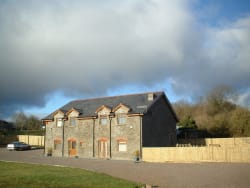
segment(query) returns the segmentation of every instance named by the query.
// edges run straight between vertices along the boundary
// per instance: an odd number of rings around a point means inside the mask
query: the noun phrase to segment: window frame
[[[54,139],[54,150],[61,150],[62,147],[62,143],[61,139]]]
[[[79,147],[82,148],[86,147],[85,146],[85,143],[82,139],[79,143]]]
[[[104,126],[108,125],[108,116],[107,115],[101,115],[99,116],[99,125]],[[104,123],[104,122],[106,122]],[[104,120],[105,120],[105,121]]]
[[[75,127],[76,125],[76,117],[70,117],[69,120],[69,126]],[[73,123],[72,124],[72,122],[73,122]]]
[[[118,152],[122,152],[123,153],[128,151],[127,145],[127,141],[123,140],[118,140],[117,143],[117,148]]]
[[[56,127],[63,127],[63,118],[56,118]]]
[[[118,114],[117,117],[117,125],[125,125],[127,122],[127,118],[126,114]]]

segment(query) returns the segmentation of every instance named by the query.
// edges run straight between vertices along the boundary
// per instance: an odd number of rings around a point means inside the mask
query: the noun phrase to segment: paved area
[[[130,161],[107,160],[72,158],[44,157],[43,150],[19,151],[8,151],[4,148],[0,148],[0,160],[34,163],[75,167],[108,174],[112,176],[133,181],[151,185],[156,185],[160,187],[175,188],[196,188],[200,187],[209,188],[219,187],[224,188],[246,188],[250,187],[250,163],[197,163],[193,164],[189,163],[184,163],[180,164],[174,163],[135,163]]]

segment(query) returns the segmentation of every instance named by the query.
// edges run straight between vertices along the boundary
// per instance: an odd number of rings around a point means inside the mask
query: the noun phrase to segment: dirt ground
[[[158,186],[162,188],[164,187],[171,188],[199,188],[197,187],[212,188],[216,187],[225,188],[250,188],[250,163],[148,163],[144,162],[136,163],[132,161],[108,160],[91,159],[71,158],[45,157],[43,154],[43,150],[17,151],[8,151],[4,148],[0,148],[0,160],[45,164],[63,166],[67,166],[86,169],[107,174],[116,177],[145,184]]]

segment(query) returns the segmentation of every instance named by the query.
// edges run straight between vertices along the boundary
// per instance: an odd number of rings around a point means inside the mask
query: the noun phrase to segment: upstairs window
[[[126,124],[126,121],[127,119],[125,115],[118,115],[117,120],[118,125],[122,125]]]
[[[76,118],[72,117],[70,119],[70,126],[76,126]]]
[[[61,118],[57,118],[56,121],[56,126],[58,127],[62,127],[63,125],[63,119]]]
[[[100,116],[100,125],[107,125],[108,124],[108,120],[107,116]]]

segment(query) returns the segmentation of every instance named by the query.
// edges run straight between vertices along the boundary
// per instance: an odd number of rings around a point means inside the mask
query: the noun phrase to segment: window
[[[120,125],[126,124],[126,116],[124,115],[118,115],[117,119],[117,123]]]
[[[80,148],[84,148],[84,141],[82,139],[79,144]]]
[[[118,141],[118,151],[121,152],[127,152],[127,145],[126,141]]]
[[[62,127],[63,126],[63,122],[62,118],[57,118],[56,121],[56,126],[58,127]]]
[[[76,118],[71,117],[70,120],[70,126],[75,126],[76,124]]]
[[[54,150],[60,150],[62,146],[61,144],[61,140],[59,139],[55,139],[54,142]]]
[[[107,125],[108,123],[108,121],[107,116],[100,116],[100,125]]]
[[[73,141],[72,144],[72,149],[76,149],[76,141]]]
[[[68,140],[68,148],[69,150],[74,149],[76,149],[76,141],[77,140],[72,139]]]

